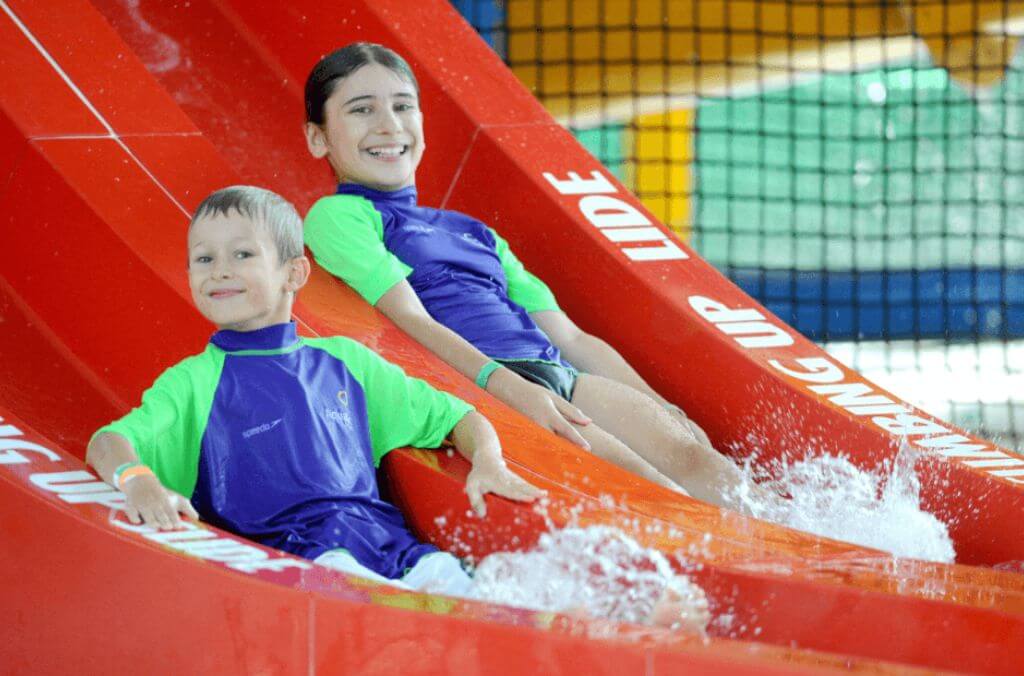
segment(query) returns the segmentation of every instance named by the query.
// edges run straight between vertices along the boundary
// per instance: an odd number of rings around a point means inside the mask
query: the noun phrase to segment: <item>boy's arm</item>
[[[134,463],[144,467],[131,443],[118,433],[100,432],[89,442],[86,455],[86,462],[93,467],[103,480],[124,492],[126,499],[126,513],[131,522],[155,525],[162,529],[173,529],[181,527],[180,513],[194,519],[200,518],[187,498],[164,487],[150,469],[121,480],[119,487],[114,476],[117,469],[123,465]]]
[[[365,346],[346,338],[306,339],[308,344],[325,349],[346,364],[364,387],[375,465],[392,449],[409,445],[422,448],[437,448],[447,437],[452,440],[456,448],[473,466],[467,479],[465,489],[474,510],[482,517],[486,512],[483,496],[489,492],[515,500],[530,501],[545,493],[509,471],[502,456],[500,442],[494,429],[486,418],[473,410],[471,406],[447,393],[435,389],[422,380],[407,376],[401,368],[387,361]]]
[[[485,494],[492,493],[517,501],[531,502],[546,493],[510,471],[504,461],[496,432],[487,419],[476,411],[469,411],[453,428],[451,438],[458,452],[472,464],[472,469],[467,477],[465,489],[474,510],[480,517],[486,516]]]

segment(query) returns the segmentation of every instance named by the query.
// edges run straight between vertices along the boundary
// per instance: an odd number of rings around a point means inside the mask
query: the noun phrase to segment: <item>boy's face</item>
[[[414,85],[395,72],[379,64],[371,63],[361,67],[340,81],[324,106],[324,125],[306,124],[306,133],[309,150],[317,158],[327,157],[335,170],[344,181],[356,183],[378,190],[391,191],[413,185],[416,171],[425,148],[422,125],[422,117]]]
[[[193,223],[188,236],[189,262],[188,272],[193,301],[202,315],[222,329],[250,331],[289,321],[294,293],[304,284],[309,272],[309,262],[303,256],[281,263],[275,243],[266,229],[256,225],[247,217],[233,210],[226,216],[216,215],[203,218]]]

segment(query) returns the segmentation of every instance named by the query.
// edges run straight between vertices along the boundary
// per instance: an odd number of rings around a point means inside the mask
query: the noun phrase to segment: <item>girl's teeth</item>
[[[395,157],[401,155],[405,149],[404,147],[397,147],[393,148],[386,148],[374,149],[367,151],[372,155],[376,157]]]

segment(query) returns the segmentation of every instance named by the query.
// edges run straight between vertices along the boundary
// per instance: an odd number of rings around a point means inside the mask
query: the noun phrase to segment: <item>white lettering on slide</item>
[[[914,442],[919,446],[933,450],[945,457],[962,458],[964,463],[974,467],[986,467],[991,468],[1024,466],[1024,460],[1012,457],[1005,453],[983,444],[974,443],[966,437],[956,434],[922,439]],[[1020,476],[1024,474],[1015,472],[1005,476]],[[993,472],[999,476],[1005,475]]]
[[[832,402],[845,408],[861,408],[866,406],[889,405],[896,403],[891,398],[875,394],[869,386],[863,383],[840,383],[836,384],[813,385],[808,388],[820,394],[833,395],[829,397]]]
[[[48,473],[34,473],[28,478],[33,484],[46,491],[54,493],[62,500],[71,504],[98,504],[115,509],[123,509],[125,502],[125,496],[104,482],[98,481],[94,475],[87,471],[82,470]]]
[[[568,178],[562,179],[549,172],[543,172],[544,178],[562,195],[583,195],[578,204],[579,209],[588,222],[599,229],[608,240],[618,245],[625,255],[632,261],[660,261],[689,259],[688,255],[635,206],[624,200],[610,195],[619,192],[614,184],[599,171],[591,171],[591,178],[583,178],[576,172],[568,172]],[[623,246],[634,243],[650,243],[650,246]]]
[[[244,573],[255,573],[262,570],[279,571],[290,568],[309,569],[313,564],[300,559],[274,554],[232,538],[223,536],[192,523],[183,522],[182,530],[165,531],[112,518],[110,523],[120,529],[137,533],[145,538],[190,555],[221,564]],[[126,501],[124,494],[97,478],[92,472],[84,470],[39,472],[28,475],[29,482],[41,490],[54,494],[61,500],[70,504],[96,504],[122,512]],[[12,425],[0,425],[0,465],[32,463],[32,459],[14,451],[18,450],[36,452],[51,461],[61,461],[61,455],[40,445],[18,438],[24,434]]]
[[[795,358],[790,366],[778,360],[768,360],[768,364],[779,372],[808,384],[806,388],[817,394],[826,396],[829,402],[855,415],[870,416],[873,424],[891,434],[908,437],[919,437],[910,441],[916,446],[1014,483],[1024,485],[1024,458],[1014,457],[987,444],[980,443],[958,434],[951,434],[951,430],[933,420],[912,414],[910,407],[878,392],[862,381],[845,381],[845,374],[842,368],[826,357]]]
[[[28,451],[39,454],[52,461],[58,461],[60,456],[51,450],[22,438],[23,432],[12,425],[0,425],[0,465],[9,464],[26,464],[32,461],[17,450]],[[0,418],[1,423],[4,418]]]
[[[651,224],[650,220],[637,209],[631,205],[619,199],[606,195],[589,195],[582,198],[579,203],[579,208],[586,218],[594,225],[600,228],[641,226],[647,226]]]
[[[189,555],[205,560],[218,562],[241,572],[252,573],[262,570],[280,571],[289,568],[309,569],[313,564],[302,560],[288,557],[274,557],[266,551],[233,539],[221,536],[214,532],[188,522],[182,524],[183,529],[176,531],[161,531],[148,525],[137,525],[119,520],[111,520],[114,526],[140,535],[144,538]]]
[[[783,366],[779,360],[768,360],[769,365],[791,377],[808,382],[823,383],[831,383],[840,381],[843,377],[843,370],[827,359],[817,357],[796,359],[795,362],[801,367],[800,371]]]
[[[749,348],[761,348],[787,346],[794,343],[793,337],[784,329],[768,322],[766,317],[759,311],[747,308],[731,309],[718,301],[702,296],[691,296],[688,300],[691,307],[703,318],[727,335],[734,336],[734,340],[742,346]]]

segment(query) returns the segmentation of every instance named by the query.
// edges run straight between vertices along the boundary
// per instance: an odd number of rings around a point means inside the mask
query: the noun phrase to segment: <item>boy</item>
[[[374,469],[387,452],[401,446],[437,447],[450,435],[457,450],[473,464],[465,487],[474,510],[484,516],[483,494],[487,492],[529,502],[543,493],[505,467],[495,430],[471,406],[405,374],[363,346],[342,337],[299,339],[290,318],[295,293],[306,283],[311,267],[303,252],[301,221],[291,204],[269,190],[236,185],[213,193],[197,208],[188,231],[190,292],[199,311],[219,328],[204,351],[166,370],[143,396],[142,405],[97,432],[88,445],[86,460],[107,481],[126,493],[128,519],[170,529],[179,525],[181,512],[261,543],[361,576],[413,588],[458,595],[468,592],[469,579],[455,558],[413,538],[398,510],[379,498]]]

